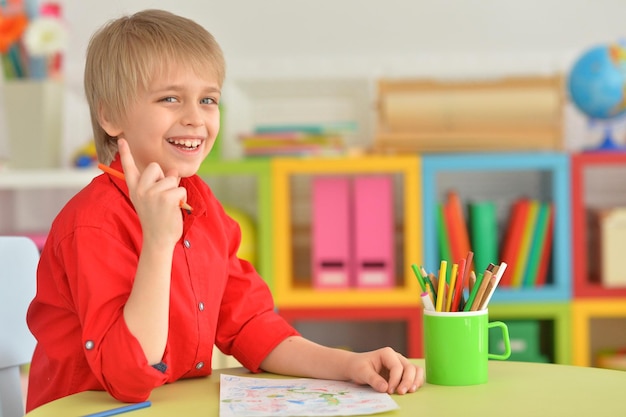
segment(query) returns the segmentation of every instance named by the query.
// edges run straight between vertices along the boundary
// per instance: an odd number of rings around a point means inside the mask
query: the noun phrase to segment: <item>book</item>
[[[531,245],[539,208],[539,202],[536,200],[530,200],[526,218],[524,218],[522,235],[517,260],[514,266],[514,273],[512,278],[511,287],[521,287],[525,271],[527,267]]]
[[[469,217],[469,226],[471,246],[474,256],[474,261],[475,269],[480,271],[485,270],[490,263],[498,264],[498,230],[496,214],[496,204],[492,201],[475,201],[469,203],[468,207]]]
[[[445,224],[445,230],[446,232],[449,250],[449,258],[445,259],[446,260],[452,262],[456,257],[459,251],[460,243],[460,235],[458,232],[458,225],[455,225],[456,221],[452,212],[452,209],[447,200],[442,204],[442,218]]]
[[[447,230],[449,238],[452,262],[457,263],[464,258],[471,249],[469,234],[462,203],[460,197],[456,191],[448,191],[445,206],[445,217],[447,226]]]
[[[439,253],[441,260],[445,260],[451,263],[451,254],[450,245],[446,223],[445,219],[444,208],[444,204],[438,203],[436,210],[436,219],[437,237]]]
[[[358,129],[358,124],[354,121],[336,121],[336,122],[305,124],[273,124],[257,125],[254,129],[254,133],[259,134],[293,132],[297,132],[314,135],[338,134],[355,133]]]
[[[313,134],[291,131],[280,131],[272,133],[270,132],[247,134],[240,134],[239,139],[245,156],[297,155],[316,155],[342,152],[345,148],[342,136],[334,134]]]
[[[509,214],[509,219],[501,247],[500,258],[501,261],[507,263],[508,267],[502,277],[499,285],[504,287],[511,285],[513,277],[515,265],[517,264],[524,229],[524,225],[530,203],[530,200],[526,198],[521,198],[514,201]]]
[[[613,208],[600,209],[592,212],[594,228],[597,228],[597,233],[599,244],[599,268],[600,284],[606,288],[622,288],[626,287],[626,273],[623,260],[626,243],[626,209],[619,207],[611,207]]]
[[[540,202],[538,209],[537,216],[529,250],[528,257],[522,280],[522,287],[534,287],[536,282],[537,274],[544,248],[549,216],[550,206],[548,203]]]
[[[543,286],[546,282],[550,263],[552,256],[552,250],[554,231],[554,207],[550,202],[548,213],[548,222],[546,230],[546,234],[544,244],[542,250],[541,257],[537,271],[535,282],[535,287]]]

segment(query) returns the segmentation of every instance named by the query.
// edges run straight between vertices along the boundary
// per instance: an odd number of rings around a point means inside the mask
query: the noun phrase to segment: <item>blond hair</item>
[[[134,14],[112,20],[96,31],[90,40],[87,52],[84,80],[84,87],[89,106],[96,150],[99,161],[109,165],[117,152],[117,139],[108,135],[100,123],[101,111],[110,121],[123,121],[129,106],[135,98],[139,89],[146,89],[153,78],[171,69],[175,65],[186,65],[200,75],[214,74],[221,88],[225,75],[225,64],[221,48],[210,33],[200,25],[189,19],[161,10],[145,10]]]

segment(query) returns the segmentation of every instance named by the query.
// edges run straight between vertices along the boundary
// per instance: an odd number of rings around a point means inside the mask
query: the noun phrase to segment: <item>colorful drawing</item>
[[[222,374],[220,382],[220,417],[259,416],[342,416],[375,414],[397,409],[397,405],[388,394],[375,392],[371,387],[357,385],[347,382],[303,378],[293,379],[274,379],[246,377]]]

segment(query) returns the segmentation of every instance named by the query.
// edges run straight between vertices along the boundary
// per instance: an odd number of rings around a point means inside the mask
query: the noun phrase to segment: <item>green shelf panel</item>
[[[202,164],[198,172],[199,176],[204,177],[227,176],[252,176],[256,178],[257,196],[257,211],[258,215],[257,222],[257,269],[272,291],[274,291],[272,258],[273,260],[272,226],[271,203],[271,159],[210,160],[206,159]]]

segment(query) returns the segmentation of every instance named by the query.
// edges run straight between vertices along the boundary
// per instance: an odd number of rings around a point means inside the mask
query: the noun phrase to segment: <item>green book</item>
[[[444,208],[442,203],[438,203],[436,211],[436,218],[437,234],[439,250],[440,260],[445,260],[449,263],[452,263],[452,260],[450,244],[448,236],[447,227],[445,220]]]
[[[496,212],[496,206],[494,202],[490,201],[477,201],[475,202],[470,202],[468,207],[469,215],[470,235],[472,250],[474,253],[474,263],[476,272],[485,270],[490,263],[498,264],[498,236]]]

